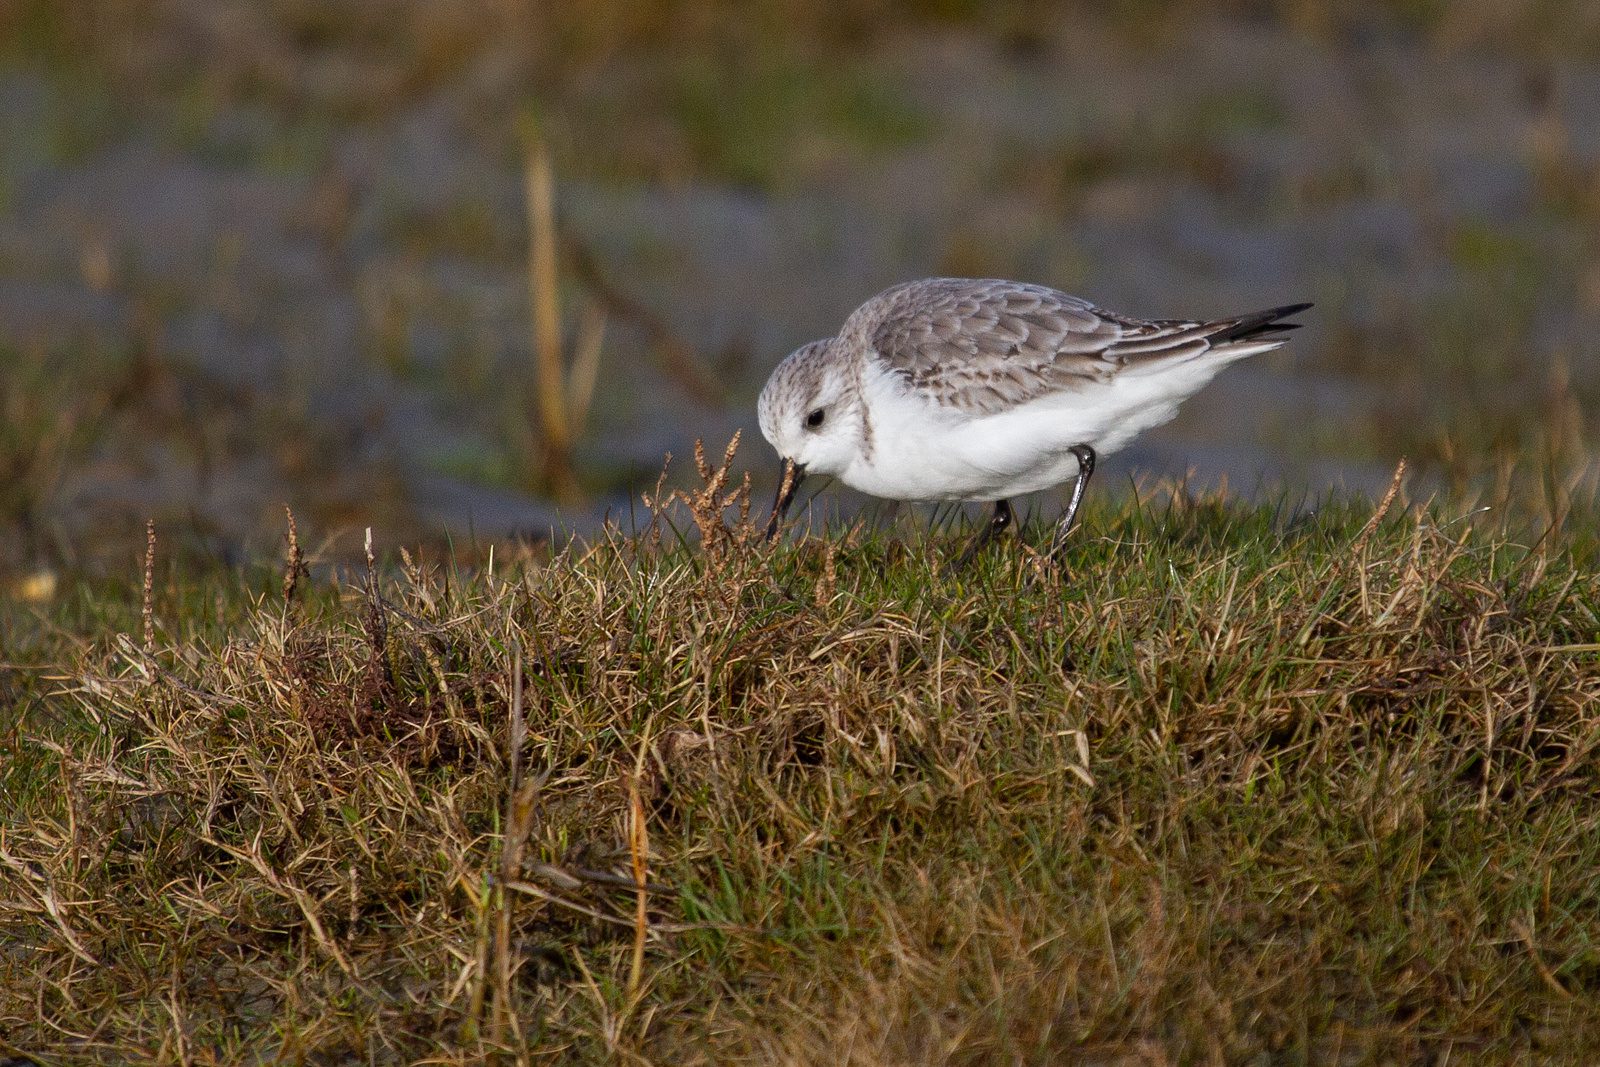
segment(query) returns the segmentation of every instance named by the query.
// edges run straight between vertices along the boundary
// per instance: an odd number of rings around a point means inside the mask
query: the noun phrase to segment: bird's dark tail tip
[[[1281,321],[1314,306],[1310,301],[1281,306],[1245,315],[1219,323],[1220,329],[1208,337],[1212,343],[1264,338],[1299,328],[1303,324]]]

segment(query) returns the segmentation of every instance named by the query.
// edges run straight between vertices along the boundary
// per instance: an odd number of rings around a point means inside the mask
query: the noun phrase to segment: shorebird
[[[774,537],[804,478],[825,474],[874,497],[907,501],[972,501],[993,503],[992,517],[957,563],[964,564],[1013,522],[1012,497],[1075,481],[1072,494],[1055,530],[1052,553],[1065,544],[1098,457],[1113,452],[1141,432],[1172,419],[1179,405],[1235,360],[1278,348],[1297,324],[1283,320],[1313,305],[1299,303],[1213,320],[1139,319],[1113,313],[1050,287],[1004,280],[933,278],[897,285],[869,299],[847,318],[837,335],[803,345],[778,364],[759,397],[759,428],[785,464],[765,535]]]

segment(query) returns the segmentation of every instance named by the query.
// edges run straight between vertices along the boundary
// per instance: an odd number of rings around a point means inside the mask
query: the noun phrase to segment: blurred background
[[[354,553],[368,524],[386,541],[473,545],[625,521],[672,452],[668,483],[691,481],[694,438],[716,453],[742,428],[741,469],[770,486],[772,455],[756,431],[753,401],[772,365],[799,343],[828,334],[867,296],[896,281],[937,274],[1010,277],[1055,285],[1135,316],[1214,316],[1299,300],[1318,302],[1289,348],[1231,369],[1166,427],[1105,464],[1102,485],[1177,476],[1247,494],[1381,491],[1398,456],[1441,493],[1490,493],[1529,483],[1559,508],[1592,477],[1582,410],[1595,399],[1600,319],[1600,4],[1591,0],[1213,0],[816,2],[812,0],[0,0],[0,579],[51,567],[125,566],[152,515],[167,535],[227,561],[281,550],[287,503],[308,546]]]

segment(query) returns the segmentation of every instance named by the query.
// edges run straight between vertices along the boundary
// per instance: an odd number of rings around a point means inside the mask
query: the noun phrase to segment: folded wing
[[[889,289],[860,310],[873,351],[909,384],[944,405],[974,416],[998,413],[1056,392],[1082,389],[1132,370],[1159,370],[1162,364],[1183,362],[1211,354],[1247,355],[1274,347],[1297,325],[1280,320],[1310,306],[1301,303],[1215,321],[1139,320],[1116,315],[1076,297],[1042,286],[998,280],[930,279]]]

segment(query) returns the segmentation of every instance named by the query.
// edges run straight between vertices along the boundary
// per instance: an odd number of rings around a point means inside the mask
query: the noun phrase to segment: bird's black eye
[[[824,420],[825,414],[824,409],[819,408],[811,412],[806,419],[806,426],[813,429],[820,427]]]

